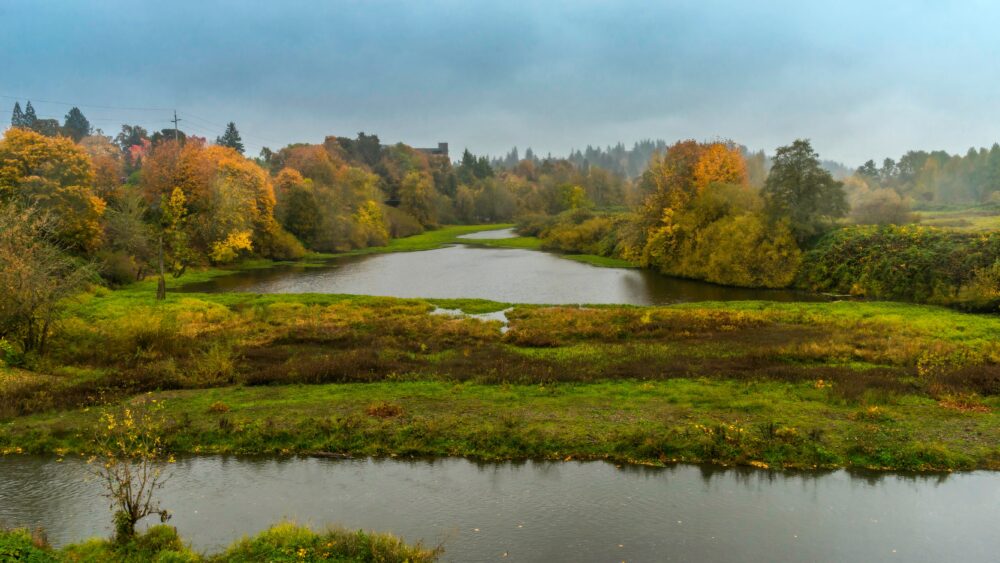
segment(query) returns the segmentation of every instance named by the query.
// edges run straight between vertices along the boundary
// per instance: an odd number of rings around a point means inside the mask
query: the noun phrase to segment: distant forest
[[[652,157],[656,154],[663,154],[671,144],[662,139],[653,140],[647,139],[636,142],[629,150],[623,142],[604,148],[589,145],[583,150],[576,149],[571,151],[566,160],[581,170],[594,166],[608,171],[624,179],[635,180],[646,170]],[[489,159],[492,165],[496,170],[513,170],[522,159],[532,160],[537,163],[543,160],[529,147],[521,157],[517,146],[502,157]],[[850,167],[832,160],[820,160],[821,166],[828,171],[837,179],[843,179],[855,173]],[[758,153],[763,156],[763,171],[765,175],[771,164],[770,158],[761,151],[752,151],[746,147],[740,146],[744,156],[748,158]],[[550,154],[546,159],[554,159]]]

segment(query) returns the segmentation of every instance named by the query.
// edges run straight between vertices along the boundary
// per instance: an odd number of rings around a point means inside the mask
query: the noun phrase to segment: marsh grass
[[[992,436],[1000,390],[1000,317],[966,314],[938,307],[872,302],[788,303],[756,302],[696,303],[662,307],[598,306],[579,307],[515,306],[507,312],[509,330],[502,334],[499,322],[429,314],[438,306],[479,312],[503,310],[509,305],[480,300],[431,300],[335,295],[172,294],[158,304],[152,291],[134,287],[116,291],[98,290],[75,299],[52,342],[51,353],[27,369],[0,368],[0,438],[0,449],[44,452],[61,447],[84,449],[80,431],[89,407],[152,391],[165,399],[184,397],[171,419],[170,438],[177,451],[263,452],[330,451],[364,454],[465,455],[492,458],[570,455],[651,461],[694,460],[742,463],[924,467],[940,461],[964,467],[996,465],[1000,457],[976,431]],[[692,423],[713,427],[738,423],[750,430],[750,437],[735,442],[722,433],[692,433]],[[886,410],[895,422],[858,420],[854,414],[873,405]],[[796,429],[795,438],[756,431],[757,425],[771,423]],[[856,426],[914,428],[908,432],[864,434]],[[384,403],[400,407],[393,416],[369,415],[367,408]],[[281,408],[269,401],[281,396]]]
[[[0,561],[22,561],[34,563],[53,563],[87,561],[99,562],[140,563],[150,562],[231,563],[326,561],[347,561],[363,563],[421,563],[435,561],[443,551],[443,547],[429,548],[419,543],[410,545],[391,535],[332,527],[318,531],[289,522],[282,522],[252,537],[246,537],[234,543],[222,553],[205,555],[192,550],[178,535],[173,527],[162,525],[154,526],[124,543],[118,543],[102,539],[94,539],[68,545],[57,550],[48,545],[40,531],[33,532],[23,529],[0,530]]]

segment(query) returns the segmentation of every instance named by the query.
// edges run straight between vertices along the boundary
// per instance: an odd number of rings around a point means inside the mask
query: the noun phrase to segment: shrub
[[[910,210],[910,202],[899,195],[895,190],[888,188],[882,188],[862,195],[859,200],[851,209],[850,217],[856,224],[886,225],[893,224],[904,224],[913,222],[914,217]]]
[[[323,560],[391,563],[396,562],[406,562],[417,563],[435,561],[441,552],[441,548],[429,549],[418,543],[411,547],[392,535],[361,532],[351,532],[334,527],[318,534],[308,528],[289,523],[280,523],[252,538],[247,538],[236,544],[217,559],[234,563],[266,561],[279,562],[284,561]]]
[[[58,561],[49,548],[43,536],[38,533],[33,534],[26,529],[20,528],[19,529],[7,530],[0,529],[0,561],[14,561],[30,563],[46,563]]]
[[[1000,232],[984,233],[964,233],[930,227],[910,226],[848,227],[827,234],[805,255],[797,283],[802,287],[814,291],[861,295],[880,299],[925,302],[952,305],[979,311],[997,310],[1000,290],[997,284],[1000,277]]]

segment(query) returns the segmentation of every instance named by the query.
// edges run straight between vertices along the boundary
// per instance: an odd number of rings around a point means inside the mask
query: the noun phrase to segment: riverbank
[[[415,563],[435,561],[442,550],[426,548],[419,544],[411,546],[388,534],[353,532],[335,528],[320,532],[290,523],[281,523],[255,536],[242,539],[223,552],[212,555],[201,554],[189,548],[172,527],[163,525],[153,527],[128,542],[120,544],[97,538],[56,549],[49,546],[41,533],[33,533],[25,529],[0,530],[0,559],[7,561],[27,561],[35,563],[49,563],[91,561],[168,561],[228,563],[254,562],[347,561],[388,563],[405,562]]]
[[[337,295],[169,294],[166,302],[156,302],[150,289],[141,284],[121,291],[101,290],[78,298],[52,341],[52,354],[22,369],[3,368],[0,386],[0,452],[85,453],[100,405],[149,397],[165,402],[170,421],[167,441],[176,452],[305,453],[392,456],[465,456],[485,459],[596,458],[638,463],[709,462],[776,467],[865,467],[922,471],[1000,467],[1000,425],[997,416],[1000,370],[1000,318],[965,314],[937,307],[871,302],[795,303],[751,302],[699,303],[662,307],[595,306],[587,307],[510,306],[489,301],[404,299]],[[432,314],[438,307],[478,313],[508,309],[506,333],[499,322]]]
[[[625,463],[659,464],[704,462],[778,468],[817,468],[854,467],[890,470],[929,471],[984,468],[1000,470],[1000,422],[995,401],[986,401],[976,411],[917,395],[899,395],[878,405],[831,400],[829,390],[816,383],[744,382],[685,378],[666,381],[623,381],[577,384],[499,385],[447,382],[395,382],[224,388],[157,392],[140,398],[164,403],[167,423],[164,438],[170,450],[179,453],[294,454],[368,456],[459,456],[492,461],[511,459],[602,459]],[[0,431],[0,451],[6,453],[89,454],[90,429],[99,421],[100,409],[91,408],[29,416],[7,424]]]

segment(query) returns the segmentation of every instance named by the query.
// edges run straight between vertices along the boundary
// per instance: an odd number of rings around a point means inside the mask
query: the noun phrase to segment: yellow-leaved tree
[[[0,202],[14,202],[52,215],[57,241],[71,250],[87,254],[93,253],[100,246],[103,235],[102,217],[107,203],[93,192],[95,177],[88,154],[67,137],[47,137],[26,129],[10,128],[0,142]]]

